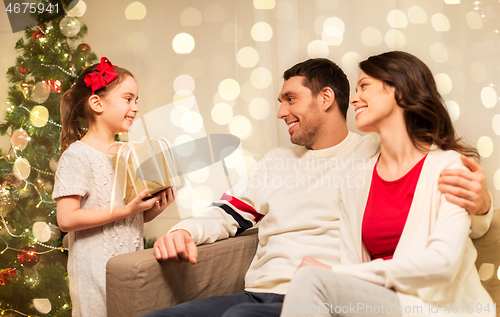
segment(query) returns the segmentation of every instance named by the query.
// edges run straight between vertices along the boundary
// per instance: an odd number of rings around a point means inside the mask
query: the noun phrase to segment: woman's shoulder
[[[459,152],[452,150],[448,150],[434,149],[429,152],[428,157],[431,158],[434,163],[444,167],[445,168],[467,168],[463,164],[461,160],[461,155]]]

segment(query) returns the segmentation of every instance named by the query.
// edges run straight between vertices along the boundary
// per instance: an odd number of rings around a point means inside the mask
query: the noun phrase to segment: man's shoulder
[[[352,142],[353,151],[358,159],[359,158],[368,159],[372,157],[379,151],[380,145],[380,139],[375,135],[371,134],[367,134],[362,136],[354,132],[350,132],[354,140],[353,144]]]

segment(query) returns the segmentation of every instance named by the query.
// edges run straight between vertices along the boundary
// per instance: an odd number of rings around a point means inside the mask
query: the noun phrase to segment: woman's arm
[[[467,243],[471,243],[468,237],[470,222],[469,216],[464,209],[450,203],[442,196],[442,203],[435,229],[426,242],[426,248],[422,250],[414,249],[412,255],[385,261],[381,259],[358,264],[333,266],[332,271],[349,275],[390,288],[405,292],[438,284],[447,284],[453,281],[458,272],[463,254]]]
[[[81,230],[97,227],[137,213],[152,208],[160,198],[156,197],[145,201],[141,200],[147,195],[147,190],[144,190],[128,204],[124,206],[113,208],[112,213],[109,208],[107,209],[93,210],[84,210],[80,208],[80,204],[81,196],[74,195],[72,196],[65,196],[58,199],[57,204],[57,219],[60,230],[65,232]]]

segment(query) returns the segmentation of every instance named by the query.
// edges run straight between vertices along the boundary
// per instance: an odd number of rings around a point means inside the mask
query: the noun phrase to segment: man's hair
[[[312,94],[316,95],[321,92],[324,87],[329,87],[334,91],[336,100],[340,111],[344,118],[346,118],[349,104],[349,100],[350,86],[346,75],[338,65],[327,59],[323,58],[314,58],[297,64],[284,72],[283,77],[285,81],[295,76],[304,76],[303,85],[311,90]]]

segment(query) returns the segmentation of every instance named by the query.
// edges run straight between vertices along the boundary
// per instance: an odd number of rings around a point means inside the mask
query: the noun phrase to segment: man
[[[158,260],[187,261],[195,264],[197,256],[196,245],[213,242],[243,232],[259,223],[259,243],[256,255],[246,275],[244,293],[189,302],[153,313],[147,316],[279,316],[284,295],[293,274],[305,256],[309,256],[331,266],[339,263],[339,210],[338,187],[363,186],[363,179],[344,180],[339,174],[346,168],[355,168],[357,161],[375,154],[378,144],[371,136],[363,137],[348,131],[346,124],[349,95],[349,84],[346,76],[337,65],[326,59],[311,59],[292,67],[284,73],[284,83],[278,99],[282,103],[277,116],[287,124],[292,143],[300,146],[273,149],[254,167],[247,177],[233,188],[234,197],[227,194],[197,217],[182,221],[156,242],[154,248]],[[467,174],[449,170],[442,178],[442,190],[450,194],[450,199],[465,205],[472,214],[481,214],[487,211],[490,202],[481,168],[474,162],[466,160],[472,171]],[[487,230],[491,212],[486,216],[478,216],[473,229],[481,235]]]

